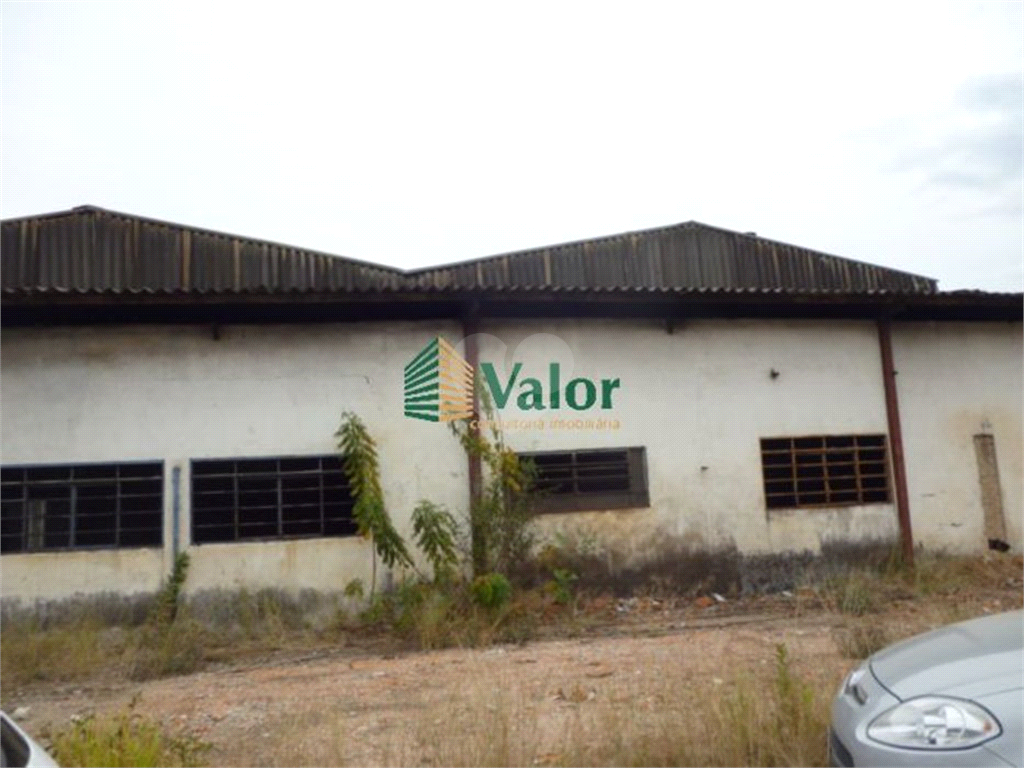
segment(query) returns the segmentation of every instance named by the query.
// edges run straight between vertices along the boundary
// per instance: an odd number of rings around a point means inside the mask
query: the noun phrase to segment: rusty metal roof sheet
[[[83,205],[69,211],[2,221],[0,248],[0,284],[5,294],[74,293],[220,293],[333,294],[355,292],[531,292],[535,291],[680,293],[707,292],[822,294],[935,293],[936,280],[694,222],[476,259],[454,264],[406,271],[306,249],[195,228]]]
[[[0,227],[0,284],[5,293],[66,292],[94,293],[229,292],[333,292],[401,288],[403,271],[301,248],[179,225],[83,205],[70,211],[3,221]]]
[[[931,278],[856,261],[747,234],[743,234],[691,221],[671,226],[493,256],[459,264],[416,270],[407,274],[410,282],[419,289],[468,289],[501,290],[543,288],[559,290],[731,291],[872,293],[879,292],[936,292],[938,282]]]

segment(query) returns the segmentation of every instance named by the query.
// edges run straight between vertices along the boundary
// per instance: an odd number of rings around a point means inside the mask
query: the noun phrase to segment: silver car
[[[26,733],[11,719],[0,710],[0,765],[4,768],[58,768],[57,763]]]
[[[1014,766],[1024,768],[1022,658],[1024,654],[1024,611],[1014,611],[962,622],[905,640],[873,655],[847,677],[833,703],[829,741],[831,763],[836,766]]]

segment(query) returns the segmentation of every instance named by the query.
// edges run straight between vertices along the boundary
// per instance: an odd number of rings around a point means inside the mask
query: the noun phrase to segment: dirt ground
[[[621,706],[633,714],[664,706],[666,697],[709,694],[747,671],[755,672],[775,663],[777,644],[785,643],[798,674],[831,692],[854,662],[839,653],[835,637],[852,618],[825,610],[795,611],[780,598],[747,606],[724,604],[668,608],[655,605],[612,606],[606,621],[585,628],[578,637],[535,641],[522,645],[423,652],[380,652],[359,644],[286,651],[190,675],[140,683],[122,682],[67,686],[40,686],[20,691],[7,707],[17,706],[21,721],[32,734],[66,727],[79,716],[117,712],[136,700],[135,709],[161,722],[170,732],[193,736],[212,745],[205,759],[211,765],[337,765],[454,764],[486,759],[467,742],[480,734],[479,718],[490,718],[509,740],[530,740],[530,751],[505,756],[515,764],[522,758],[541,765],[549,754],[554,761],[569,729],[580,728],[580,718],[602,706]],[[942,621],[923,614],[915,618],[916,607],[909,602],[873,620],[918,630]],[[978,612],[1005,610],[1021,605],[1018,585],[978,603]]]

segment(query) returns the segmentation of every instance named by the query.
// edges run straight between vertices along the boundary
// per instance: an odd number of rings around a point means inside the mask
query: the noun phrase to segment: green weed
[[[112,717],[100,718],[89,716],[78,721],[68,729],[50,736],[53,755],[59,764],[79,766],[139,767],[158,766],[201,766],[209,746],[193,738],[169,735],[156,723],[133,711],[135,701],[127,709]]]

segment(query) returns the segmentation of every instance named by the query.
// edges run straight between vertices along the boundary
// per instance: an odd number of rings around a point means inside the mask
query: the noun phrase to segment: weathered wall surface
[[[163,570],[163,554],[160,549],[143,548],[139,549],[115,549],[4,555],[0,560],[3,600],[13,599],[28,603],[66,598],[77,594],[116,593],[128,595],[155,592],[160,586]]]
[[[457,324],[376,324],[222,327],[216,340],[207,326],[5,330],[3,335],[2,448],[4,464],[165,460],[165,551],[7,554],[0,559],[5,597],[17,590],[33,597],[60,599],[76,592],[108,590],[119,577],[124,592],[153,588],[170,569],[172,545],[172,467],[181,470],[180,546],[189,545],[189,463],[190,459],[328,454],[336,451],[333,434],[345,409],[365,419],[378,443],[385,497],[398,528],[408,535],[411,510],[419,498],[428,498],[454,509],[464,509],[468,498],[466,457],[447,429],[435,424],[411,437],[402,409],[403,366],[435,334],[459,338]],[[188,590],[237,585],[342,588],[352,578],[370,579],[371,558],[368,543],[357,539],[302,540],[194,546]],[[93,561],[135,565],[85,568],[66,576],[59,564]]]
[[[979,474],[974,445],[974,435],[991,434],[994,438],[1008,543],[1019,553],[1024,545],[1022,538],[1022,400],[1022,336],[1021,323],[917,323],[894,325],[893,344],[904,436],[909,492],[915,540],[928,546],[960,551],[977,550],[986,546]]]
[[[410,510],[424,497],[464,514],[468,500],[467,459],[445,425],[408,419],[402,413],[403,367],[435,334],[459,342],[462,329],[455,323],[382,323],[340,325],[222,327],[216,340],[207,326],[5,330],[3,335],[2,446],[4,464],[161,460],[165,462],[165,549],[4,555],[1,562],[4,598],[59,599],[81,592],[154,590],[171,567],[173,468],[181,470],[179,547],[189,547],[189,460],[333,453],[333,433],[344,409],[361,415],[378,441],[386,500],[400,532],[410,534]],[[519,384],[500,413],[510,446],[519,451],[645,446],[650,490],[650,508],[546,515],[537,524],[545,535],[604,557],[613,571],[690,552],[729,550],[751,556],[772,552],[818,552],[837,543],[896,538],[898,528],[893,504],[766,512],[759,449],[760,437],[888,433],[876,330],[872,322],[704,320],[680,324],[670,333],[657,321],[484,321],[480,324],[480,362],[490,362],[502,383],[519,362],[518,382],[530,376],[549,389],[549,365],[558,362],[563,389],[573,377],[616,380],[607,408],[571,409],[563,392],[558,409],[525,409],[518,406]],[[915,537],[929,546],[975,551],[983,547],[981,496],[972,437],[987,430],[995,436],[1008,534],[1012,546],[1021,548],[1021,324],[914,324],[893,328]],[[359,539],[302,539],[193,546],[188,591],[234,587],[339,590],[352,578],[370,579],[370,546]]]
[[[653,321],[587,321],[485,322],[482,326],[481,360],[503,361],[509,373],[515,361],[523,361],[520,377],[533,376],[545,383],[550,360],[559,360],[563,387],[572,376],[621,380],[612,397],[613,408],[578,412],[566,407],[564,396],[559,410],[521,410],[512,398],[501,414],[507,423],[515,419],[527,428],[506,430],[510,446],[521,451],[601,447],[646,446],[651,505],[648,509],[550,515],[541,520],[541,528],[553,538],[578,541],[622,564],[668,555],[679,549],[717,549],[734,545],[741,553],[818,550],[825,541],[893,538],[897,531],[895,510],[891,504],[826,509],[765,511],[759,441],[762,437],[887,432],[876,329],[871,322],[746,321],[691,321],[667,333],[664,323]],[[552,425],[552,420],[584,420],[581,428]],[[613,424],[586,428],[586,419],[605,419]],[[540,418],[544,429],[528,425]]]

